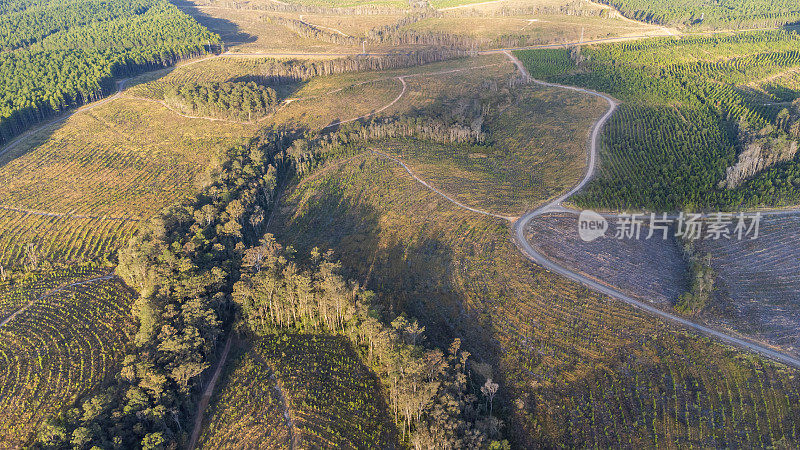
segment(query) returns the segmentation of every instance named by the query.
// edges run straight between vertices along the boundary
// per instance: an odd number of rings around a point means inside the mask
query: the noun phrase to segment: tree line
[[[234,0],[226,0],[222,1],[214,0],[206,0],[202,3],[212,6],[219,6],[231,9],[253,9],[271,12],[287,12],[309,14],[320,14],[344,16],[365,15],[394,15],[405,12],[404,9],[383,5],[376,5],[368,4],[346,7],[338,7],[282,2],[284,3],[270,2],[256,3]],[[197,3],[190,3],[185,0],[176,0],[176,4],[193,5]],[[416,3],[411,9],[418,9]]]
[[[301,20],[294,19],[277,16],[274,17],[268,16],[263,19],[278,24],[294,32],[303,37],[344,46],[355,46],[361,44],[362,39],[333,32],[321,29],[314,26]]]
[[[315,248],[310,254],[308,267],[304,267],[268,233],[258,245],[245,251],[245,272],[234,288],[233,299],[241,309],[243,323],[248,331],[263,336],[285,331],[336,334],[348,337],[383,383],[394,417],[403,437],[416,448],[481,448],[488,445],[490,436],[498,436],[502,422],[492,415],[490,404],[499,387],[489,379],[483,392],[473,392],[468,384],[469,353],[461,349],[460,340],[456,339],[446,351],[421,347],[425,328],[401,315],[390,322],[381,321],[382,312],[373,306],[374,294],[340,275],[341,265],[333,259],[332,252],[322,253]]]
[[[154,448],[174,447],[186,441],[200,386],[200,376],[211,364],[216,346],[233,314],[231,296],[233,285],[238,280],[245,249],[257,243],[273,201],[280,175],[286,166],[283,153],[291,134],[282,130],[265,130],[248,145],[231,148],[221,156],[215,169],[214,182],[195,197],[166,208],[141,229],[120,253],[117,273],[140,294],[131,311],[138,324],[138,330],[134,337],[135,350],[125,358],[115,381],[107,390],[84,400],[48,423],[38,435],[39,446],[87,448],[96,445],[105,448]]]
[[[177,109],[184,114],[217,117],[237,121],[251,121],[256,120],[272,112],[278,103],[278,98],[274,89],[256,83],[252,82],[216,82],[188,83],[178,86],[173,86],[164,91],[164,100],[169,106]]]
[[[219,50],[220,39],[165,0],[138,0],[132,3],[121,0],[110,0],[102,2],[75,3],[76,7],[100,8],[105,14],[97,13],[98,20],[84,23],[77,17],[60,23],[63,29],[52,30],[46,37],[38,36],[24,38],[37,41],[26,47],[0,53],[0,142],[7,141],[31,126],[67,109],[99,99],[115,90],[114,79],[139,73],[143,71],[174,64],[180,60]],[[30,7],[56,14],[63,2]],[[38,24],[44,29],[46,24]]]
[[[440,118],[433,118],[418,116],[387,119],[374,119],[367,122],[352,122],[344,125],[335,132],[326,134],[313,138],[298,138],[286,152],[292,157],[294,174],[301,178],[310,173],[329,159],[351,155],[364,150],[365,143],[389,139],[413,139],[440,143],[461,144],[484,144],[488,136],[482,131],[480,124],[476,122],[471,126],[447,122]]]
[[[458,50],[442,49],[425,49],[416,51],[392,53],[378,57],[362,55],[326,60],[311,61],[297,60],[284,60],[270,59],[258,64],[257,75],[251,75],[240,77],[232,81],[254,81],[258,83],[267,85],[282,84],[289,84],[310,79],[314,77],[343,73],[369,71],[384,71],[427,64],[435,62],[468,56],[468,52]]]

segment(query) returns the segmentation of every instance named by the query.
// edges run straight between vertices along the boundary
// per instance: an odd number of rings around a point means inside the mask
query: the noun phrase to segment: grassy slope
[[[136,229],[136,221],[107,220],[113,218],[146,219],[160,209],[194,192],[204,172],[218,149],[228,147],[255,130],[249,126],[182,118],[155,103],[123,98],[71,117],[64,123],[42,130],[4,156],[0,162],[0,204],[4,207],[64,214],[68,217],[47,217],[12,211],[0,211],[0,241],[3,264],[16,263],[24,256],[23,246],[33,242],[46,257],[59,260],[98,259],[113,253]]]
[[[433,341],[445,342],[452,336],[462,337],[479,360],[492,363],[501,382],[505,415],[512,425],[507,429],[519,442],[564,443],[580,446],[652,445],[665,442],[680,445],[746,445],[795,438],[800,410],[786,398],[794,398],[799,388],[794,374],[749,356],[744,356],[707,341],[671,331],[640,314],[540,270],[523,259],[510,242],[506,224],[458,210],[415,183],[395,165],[366,154],[340,166],[333,164],[286,195],[282,209],[274,224],[281,238],[303,250],[316,245],[336,250],[352,274],[387,299],[399,299],[391,308],[410,311],[423,320]]]

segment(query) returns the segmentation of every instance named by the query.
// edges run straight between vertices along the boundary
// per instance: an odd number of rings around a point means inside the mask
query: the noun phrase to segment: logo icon
[[[609,227],[607,220],[596,212],[589,210],[585,210],[580,213],[578,224],[579,229],[578,229],[580,238],[586,242],[591,242],[605,235]]]

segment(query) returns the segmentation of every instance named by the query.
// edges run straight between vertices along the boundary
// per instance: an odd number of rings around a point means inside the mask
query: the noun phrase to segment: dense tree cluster
[[[698,254],[692,241],[682,242],[684,256],[689,264],[691,277],[689,290],[680,296],[675,307],[676,310],[685,314],[697,314],[701,312],[710,301],[714,290],[715,278],[715,274],[711,264],[711,254]]]
[[[441,118],[431,119],[427,117],[418,116],[416,117],[403,117],[391,119],[376,119],[365,123],[353,122],[345,125],[335,132],[323,135],[311,140],[299,139],[294,141],[288,152],[292,159],[296,175],[301,177],[311,172],[330,158],[340,157],[362,151],[370,141],[379,141],[385,139],[414,139],[433,142],[456,144],[483,144],[487,136],[481,129],[481,122],[473,122],[473,126],[466,126],[456,122],[448,122]]]
[[[775,27],[800,21],[800,5],[794,0],[722,0],[713,2],[692,0],[601,0],[599,2],[616,7],[624,16],[637,20],[666,25],[701,26],[708,28],[752,28]]]
[[[247,328],[262,335],[288,330],[304,332],[341,334],[349,338],[357,348],[361,349],[365,360],[378,374],[388,394],[391,409],[404,437],[416,448],[479,448],[488,444],[488,436],[498,434],[501,422],[492,416],[488,405],[498,388],[490,379],[481,403],[477,392],[469,392],[467,372],[469,353],[460,348],[460,341],[456,339],[446,353],[438,349],[426,350],[418,344],[422,343],[424,328],[402,316],[387,324],[380,321],[381,313],[371,308],[374,294],[340,276],[340,264],[334,261],[330,252],[323,255],[315,249],[310,256],[310,268],[304,269],[268,233],[258,246],[246,250],[245,262],[249,270],[235,286],[233,296],[242,311]]]
[[[78,406],[65,412],[40,433],[39,442],[45,446],[87,448],[96,445],[106,448],[161,448],[185,442],[200,376],[208,367],[231,306],[231,295],[247,247],[257,243],[274,197],[283,162],[282,154],[288,138],[287,133],[267,131],[247,145],[230,149],[220,160],[214,182],[195,198],[167,208],[142,229],[119,255],[118,274],[141,294],[132,309],[139,325],[135,338],[136,351],[126,357],[116,383],[105,392],[85,400]]]
[[[32,125],[68,108],[101,98],[115,89],[113,79],[135,74],[144,70],[173,64],[182,59],[204,54],[217,48],[220,39],[165,0],[107,1],[85,0],[77,2],[55,2],[35,4],[14,14],[26,15],[26,22],[0,22],[0,27],[8,33],[0,42],[6,49],[17,48],[0,54],[0,142],[8,140]]]
[[[189,83],[179,86],[175,86],[165,91],[164,96],[165,101],[169,106],[177,109],[183,113],[191,115],[218,117],[238,121],[253,121],[270,113],[278,103],[277,95],[274,89],[251,82],[206,82],[204,83]]]

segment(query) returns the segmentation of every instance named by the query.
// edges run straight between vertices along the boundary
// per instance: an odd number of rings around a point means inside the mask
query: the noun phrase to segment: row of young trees
[[[186,114],[224,118],[237,121],[251,121],[256,120],[270,113],[278,103],[278,98],[274,89],[256,83],[252,82],[218,82],[188,83],[167,89],[164,94],[164,100],[170,106]]]
[[[86,4],[104,10],[105,14],[96,13],[101,20],[81,23],[78,14],[62,23],[63,29],[52,29],[47,35],[24,38],[37,41],[28,47],[0,53],[0,143],[8,140],[33,125],[68,108],[96,100],[115,90],[114,79],[173,64],[180,60],[218,50],[220,43],[219,37],[210,32],[165,0],[138,0],[132,5],[122,0],[112,0]],[[30,8],[58,14],[63,1]],[[46,23],[35,24],[40,29],[48,28]],[[126,16],[123,11],[132,12]]]
[[[715,273],[711,265],[711,254],[701,254],[696,250],[693,241],[682,241],[681,244],[683,251],[684,257],[688,265],[691,278],[690,281],[689,290],[680,296],[675,306],[676,310],[682,313],[692,315],[700,313],[710,302],[714,290],[715,278]]]
[[[252,75],[241,77],[234,81],[254,81],[261,84],[271,85],[276,84],[293,83],[320,76],[352,72],[375,71],[384,71],[427,64],[455,58],[468,56],[468,52],[448,49],[425,49],[416,51],[394,53],[377,57],[360,55],[328,60],[309,61],[297,60],[283,60],[271,59],[259,64],[257,69],[258,75]]]
[[[777,27],[800,20],[800,6],[795,0],[729,0],[722,2],[699,2],[695,0],[598,0],[602,3],[615,7],[625,16],[637,20],[666,25],[701,26],[708,28],[746,28]]]
[[[310,254],[308,268],[304,267],[268,233],[258,246],[246,250],[245,262],[248,270],[234,288],[233,299],[240,307],[247,330],[262,336],[284,331],[339,334],[348,337],[356,348],[361,349],[364,360],[378,375],[388,395],[390,406],[403,437],[417,449],[436,448],[483,448],[489,444],[489,438],[499,434],[501,421],[493,416],[490,406],[499,386],[488,379],[481,392],[470,392],[467,371],[470,354],[462,349],[457,338],[446,351],[422,348],[424,328],[400,315],[389,324],[381,320],[382,314],[373,307],[374,294],[340,275],[341,265],[333,260],[331,251],[323,255],[315,248]]]

